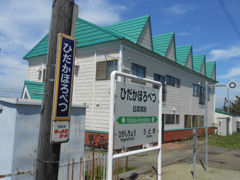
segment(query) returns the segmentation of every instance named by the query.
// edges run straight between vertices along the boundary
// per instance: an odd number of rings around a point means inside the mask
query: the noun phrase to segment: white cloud
[[[198,48],[194,48],[194,51],[199,52],[204,51],[211,49],[217,45],[216,43],[208,43],[210,44],[205,44],[203,45]],[[206,53],[207,52],[205,52],[205,53]]]
[[[175,36],[188,36],[192,34],[193,33],[187,32],[180,32],[175,34],[177,35]]]
[[[180,4],[175,4],[170,7],[164,9],[165,13],[171,15],[184,15],[188,12],[194,10],[198,8],[198,6],[196,5]]]
[[[220,75],[216,76],[220,79],[229,79],[233,78],[237,76],[240,76],[240,66],[235,67],[231,68],[227,74]]]
[[[227,49],[219,49],[211,50],[210,55],[211,55],[210,59],[213,60],[217,61],[218,60],[228,60],[235,57],[239,57],[240,55],[240,47],[238,46],[232,46]]]
[[[40,40],[48,33],[50,22],[52,6],[52,0],[23,0],[19,1],[13,0],[0,0],[0,10],[1,14],[0,19],[0,49],[2,49],[0,55],[0,86],[8,87],[12,86],[21,88],[24,82],[27,78],[27,62],[21,58]],[[75,0],[75,2],[79,7],[79,17],[100,25],[106,25],[112,23],[119,22],[121,19],[121,14],[127,7],[108,1],[110,0]],[[0,96],[3,96],[3,92],[0,90]]]
[[[121,20],[121,13],[126,10],[126,7],[122,5],[111,3],[107,0],[87,0],[89,1],[83,0],[81,0],[77,2],[79,5],[79,17],[86,20],[99,25],[106,25],[118,22]]]

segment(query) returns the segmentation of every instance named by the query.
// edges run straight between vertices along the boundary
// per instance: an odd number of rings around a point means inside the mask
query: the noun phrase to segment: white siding
[[[131,60],[127,60],[124,58],[123,64],[126,69],[131,69],[131,63],[135,63],[146,67],[146,78],[153,79],[153,73],[157,73],[161,75],[170,75],[178,78],[181,80],[181,84],[180,88],[170,86],[166,86],[166,102],[163,102],[163,114],[174,114],[173,109],[174,108],[176,109],[175,113],[180,115],[180,124],[165,125],[165,129],[179,129],[184,128],[184,115],[205,115],[205,106],[199,104],[199,98],[193,96],[192,83],[196,84],[199,82],[204,83],[205,81],[200,78],[193,75],[180,70],[176,69],[158,61],[152,59],[142,54],[136,52],[126,48],[123,55],[125,57],[131,57]],[[212,125],[214,109],[214,93],[210,94],[210,99],[208,106],[209,111],[208,115],[209,121],[209,125]]]
[[[201,74],[205,75],[205,60],[203,60],[203,61],[200,72]]]
[[[104,131],[108,131],[109,117],[109,101],[110,101],[109,97],[110,81],[108,80],[96,80],[96,62],[102,61],[106,61],[107,56],[107,60],[118,59],[119,53],[119,45],[118,47],[102,49],[96,51],[96,57],[95,55],[95,51],[77,54],[76,60],[80,62],[80,67],[76,68],[77,72],[75,72],[73,101],[80,103],[88,105],[86,112],[86,129],[89,130]]]
[[[213,70],[211,78],[215,80],[216,80],[216,65]]]
[[[174,38],[172,38],[172,39],[169,46],[165,56],[171,60],[174,61],[176,61],[175,49],[175,45]]]
[[[29,62],[28,73],[28,80],[30,81],[34,81],[41,82],[41,78],[39,81],[39,74],[40,72],[38,70],[39,67],[41,70],[42,66],[42,60],[37,60],[39,61],[31,61]]]
[[[192,69],[193,65],[192,67],[192,50],[190,50],[189,55],[186,62],[185,66],[191,69]]]
[[[151,34],[150,30],[151,32],[149,21],[148,21],[145,26],[143,31],[137,43],[142,46],[148,49],[152,50],[152,43],[151,38]]]

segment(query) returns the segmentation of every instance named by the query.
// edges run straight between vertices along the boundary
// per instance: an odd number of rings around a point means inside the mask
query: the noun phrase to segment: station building
[[[123,72],[154,80],[159,81],[163,84],[163,106],[162,104],[164,131],[164,142],[178,140],[192,136],[192,128],[198,128],[199,136],[204,132],[205,98],[206,92],[208,95],[208,106],[209,134],[213,131],[214,114],[215,110],[215,88],[205,89],[205,83],[212,85],[216,83],[216,62],[208,62],[205,55],[193,54],[191,45],[175,46],[175,32],[152,36],[151,20],[149,15],[133,19],[107,26],[101,27],[80,18],[76,18],[73,37],[77,38],[73,93],[73,103],[87,105],[86,116],[86,131],[85,135],[92,133],[108,136],[109,121],[110,93],[110,75],[113,70],[117,70]],[[23,57],[28,61],[28,78],[25,82],[22,98],[29,99],[42,99],[41,95],[32,92],[43,92],[43,83],[45,72],[48,47],[48,34],[44,38]],[[130,82],[152,87],[151,84],[139,82]],[[118,79],[122,81],[125,79]]]

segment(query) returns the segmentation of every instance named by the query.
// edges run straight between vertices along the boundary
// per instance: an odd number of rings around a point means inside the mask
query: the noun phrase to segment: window
[[[192,127],[198,127],[198,116],[197,115],[193,115],[192,118]]]
[[[205,99],[204,95],[205,97],[205,88],[201,86],[199,86],[199,104],[200,104],[204,105],[205,101],[204,102]]]
[[[193,96],[198,96],[198,88],[199,86],[195,84],[193,84]]]
[[[165,124],[174,124],[174,115],[166,114],[165,117],[166,117],[165,122]]]
[[[137,76],[140,77],[145,78],[146,76],[146,67],[145,67],[132,63],[132,74]]]
[[[204,127],[204,116],[202,115],[185,115],[184,118],[184,128],[200,127]]]
[[[167,85],[175,86],[175,77],[174,77],[167,75],[166,77],[166,81]]]
[[[204,127],[204,116],[201,116],[200,114],[199,119],[199,127]]]
[[[191,128],[192,126],[191,119],[191,115],[185,115],[184,118],[184,128]]]
[[[179,115],[170,114],[166,114],[165,117],[165,124],[179,124]]]
[[[165,99],[166,94],[165,83],[165,76],[164,76],[154,73],[154,80],[157,81],[161,82],[163,87],[162,90],[162,101],[165,101],[166,97]],[[157,85],[153,85],[153,89],[154,88],[158,89],[159,87]]]
[[[109,80],[110,78],[111,72],[118,69],[118,61],[116,60],[112,60],[110,61],[103,61],[97,62],[96,71],[96,80]]]
[[[180,79],[176,78],[176,85],[179,89],[180,87]]]

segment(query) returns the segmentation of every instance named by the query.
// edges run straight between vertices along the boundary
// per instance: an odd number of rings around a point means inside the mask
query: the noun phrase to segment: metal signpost
[[[57,63],[55,86],[54,92],[55,92],[54,98],[53,109],[53,115],[51,133],[51,143],[56,143],[67,142],[69,139],[69,133],[70,121],[71,109],[72,93],[73,83],[74,69],[75,53],[76,39],[70,36],[66,35],[60,33],[58,36]]]
[[[195,180],[196,176],[196,149],[197,137],[197,133],[196,129],[193,129],[193,176]]]
[[[108,180],[112,180],[113,160],[116,159],[121,158],[146,152],[157,150],[159,151],[158,156],[158,180],[162,179],[161,178],[161,155],[162,131],[162,86],[160,82],[159,82],[144,78],[142,78],[132,75],[115,71],[114,70],[111,74],[110,108],[109,138],[108,157],[108,168],[107,173]],[[157,142],[158,140],[158,145],[155,147],[127,152],[119,154],[113,155],[113,149],[120,149],[128,147],[150,143]],[[148,87],[141,85],[137,85],[120,82],[116,82],[116,76],[124,77],[149,83],[159,86],[159,89],[148,88]],[[116,96],[116,102],[114,101]],[[115,84],[116,86],[116,92],[115,89]]]

